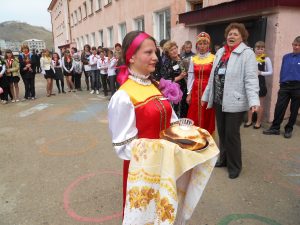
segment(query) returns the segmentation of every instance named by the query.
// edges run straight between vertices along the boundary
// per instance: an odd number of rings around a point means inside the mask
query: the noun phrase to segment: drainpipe
[[[54,29],[53,20],[52,15],[52,11],[48,9],[48,11],[50,14],[51,19],[52,33],[52,39],[53,45],[52,52],[55,52],[55,44]]]
[[[69,1],[71,0],[67,0],[67,7],[68,13],[67,11],[68,16],[66,17],[68,17],[68,21],[67,21],[69,29],[69,35],[70,39],[69,44],[73,43],[72,42],[71,26],[70,23],[71,25],[70,20],[70,10]]]

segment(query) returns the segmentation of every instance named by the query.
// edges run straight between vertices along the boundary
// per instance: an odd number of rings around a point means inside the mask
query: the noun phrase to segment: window
[[[88,14],[90,15],[93,14],[93,0],[89,0]]]
[[[112,48],[113,46],[113,37],[114,39],[113,34],[113,27],[109,27],[108,29],[107,27],[108,35],[108,40],[107,47]]]
[[[75,23],[73,13],[71,15],[71,26],[74,26]]]
[[[83,47],[85,42],[84,43],[84,38],[85,37],[81,36],[81,41],[80,39],[82,48],[83,51]]]
[[[78,15],[77,11],[73,12],[75,13],[74,20],[75,18],[75,24],[74,22],[75,26],[78,22]]]
[[[155,23],[156,27],[155,32],[156,30],[156,34],[155,36],[158,41],[160,41],[164,39],[170,39],[170,32],[171,28],[170,17],[170,10],[169,9],[155,13]]]
[[[99,38],[99,46],[103,46],[102,47],[104,46],[103,41],[103,30],[99,30],[98,32]]]
[[[119,42],[123,43],[122,42],[127,32],[126,29],[126,23],[123,23],[119,25]]]
[[[86,18],[87,16],[87,6],[85,1],[83,4],[83,10],[84,10],[83,14],[83,18]]]
[[[96,0],[96,11],[100,10],[102,7],[102,0]]]
[[[203,0],[187,0],[187,5],[186,3],[187,7],[187,11],[193,11],[198,10],[203,8]]]
[[[104,0],[105,2],[104,1],[105,5],[104,3],[105,6],[111,4],[112,2],[112,0]]]
[[[81,7],[78,8],[79,16],[79,21],[83,20],[82,19],[82,12]]]
[[[77,49],[80,50],[82,49],[81,42],[80,44],[80,39],[78,37],[76,40]]]
[[[144,27],[144,18],[142,17],[140,18],[138,18],[134,20],[135,24],[135,29],[140,31],[144,31],[145,30]]]
[[[90,41],[91,45],[91,46],[95,46],[95,32],[94,32],[90,35],[91,43]]]
[[[89,44],[89,38],[87,33],[85,36],[85,44]]]

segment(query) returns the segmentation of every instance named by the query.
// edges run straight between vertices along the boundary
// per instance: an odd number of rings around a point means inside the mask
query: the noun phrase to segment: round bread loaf
[[[178,125],[173,125],[167,129],[160,132],[160,138],[170,141],[177,144],[182,148],[192,150],[198,150],[203,148],[207,146],[207,140],[205,136],[198,127],[192,126],[188,128],[190,129],[185,129],[181,127]]]

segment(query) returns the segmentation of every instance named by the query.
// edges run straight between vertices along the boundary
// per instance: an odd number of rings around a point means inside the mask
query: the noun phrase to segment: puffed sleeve
[[[192,60],[192,58],[191,58],[188,71],[188,75],[187,90],[188,88],[187,94],[190,94],[191,93],[194,81],[194,64]]]
[[[130,145],[131,141],[137,138],[138,131],[136,127],[136,120],[134,107],[129,97],[125,91],[119,90],[114,94],[109,103],[108,108],[108,114],[109,128],[112,136],[112,140],[114,148],[119,157],[125,160],[131,160],[131,149]]]

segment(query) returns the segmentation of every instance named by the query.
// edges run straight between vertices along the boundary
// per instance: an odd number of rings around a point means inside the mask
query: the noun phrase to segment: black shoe
[[[253,123],[252,122],[249,124],[245,123],[244,125],[244,129],[245,128],[252,126]]]
[[[269,130],[265,130],[264,129],[263,134],[268,135],[279,135],[280,134],[280,130],[272,129],[267,129]]]
[[[229,174],[229,178],[232,179],[234,179],[240,176],[238,175],[241,173],[231,173],[233,174]]]
[[[285,131],[284,136],[286,138],[291,138],[292,136],[292,131]]]
[[[260,129],[261,127],[261,125],[257,126],[255,125],[254,124],[253,129]]]
[[[225,167],[228,165],[224,162],[218,161],[217,162],[215,165],[215,167]]]

